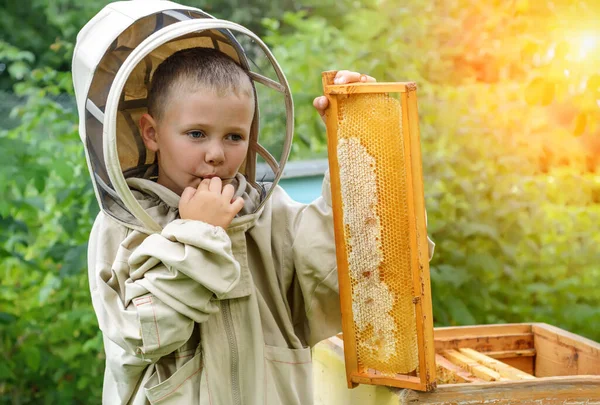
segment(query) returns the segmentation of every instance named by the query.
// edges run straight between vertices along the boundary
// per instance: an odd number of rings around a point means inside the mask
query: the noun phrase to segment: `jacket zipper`
[[[222,300],[222,310],[224,326],[228,340],[231,356],[231,379],[233,403],[236,405],[241,404],[241,396],[239,380],[239,356],[236,338],[233,328],[233,322],[230,309],[230,304],[229,300]]]

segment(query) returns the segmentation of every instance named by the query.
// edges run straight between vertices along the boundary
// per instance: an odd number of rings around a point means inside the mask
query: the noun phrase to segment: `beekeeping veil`
[[[146,100],[153,72],[162,61],[178,50],[194,47],[205,47],[218,49],[232,58],[246,70],[253,82],[257,102],[251,130],[248,154],[240,170],[251,184],[257,187],[257,159],[262,169],[258,182],[265,177],[277,184],[290,151],[293,129],[293,108],[291,94],[287,81],[277,62],[265,44],[253,33],[241,26],[228,21],[216,19],[201,10],[162,0],[134,0],[110,3],[85,25],[78,35],[73,57],[72,72],[79,116],[79,132],[86,151],[86,156],[96,195],[102,210],[120,222],[145,232],[160,232],[161,228],[142,207],[127,185],[126,178],[140,176],[155,162],[154,152],[146,149],[139,132],[137,121],[147,111]],[[278,133],[277,140],[272,136],[261,144],[258,139],[259,119],[258,104],[270,99],[266,122],[270,134]],[[271,192],[266,192],[256,210],[260,210]]]

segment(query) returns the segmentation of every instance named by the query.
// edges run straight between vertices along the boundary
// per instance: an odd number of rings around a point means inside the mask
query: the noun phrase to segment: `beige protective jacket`
[[[127,181],[142,205],[164,228],[162,233],[149,235],[123,226],[101,211],[95,222],[89,242],[89,276],[93,302],[103,334],[107,359],[103,398],[105,404],[210,404],[214,405],[259,404],[311,404],[313,395],[310,346],[340,331],[341,327],[329,180],[327,175],[323,185],[323,196],[308,205],[295,202],[278,186],[260,212],[251,213],[259,198],[257,191],[238,174],[238,194],[246,200],[243,214],[234,220],[227,231],[198,221],[178,219],[178,196],[154,181],[136,178]]]

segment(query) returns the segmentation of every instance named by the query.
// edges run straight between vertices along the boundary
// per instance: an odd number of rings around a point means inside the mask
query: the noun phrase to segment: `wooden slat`
[[[596,358],[600,359],[600,343],[594,341],[559,328],[554,326],[542,323],[537,323],[532,325],[532,331],[536,336],[542,336],[553,339],[561,345],[574,348],[579,352],[588,354]]]
[[[442,355],[452,362],[460,367],[465,368],[475,376],[487,381],[499,381],[503,379],[498,372],[491,369],[480,364],[474,360],[462,354],[455,350],[447,350],[442,352]]]
[[[526,380],[533,379],[536,377],[510,366],[500,361],[487,356],[472,349],[466,348],[459,349],[460,353],[461,353],[483,365],[498,372],[501,376],[510,380]]]
[[[396,83],[374,82],[368,83],[356,83],[337,85],[333,85],[324,86],[324,93],[327,95],[363,94],[368,93],[403,93],[409,91],[416,90],[416,85],[414,82]]]
[[[403,388],[422,391],[426,391],[424,385],[419,377],[400,375],[399,374],[392,378],[392,377],[371,373],[361,372],[351,376],[353,382],[360,384],[369,384],[384,385],[392,387]]]
[[[535,371],[534,364],[534,357],[516,357],[512,358],[503,358],[501,361],[510,366],[518,369],[529,374],[536,376]]]
[[[534,349],[534,337],[532,333],[518,333],[516,334],[482,335],[478,336],[461,336],[439,337],[435,339],[435,348],[438,352],[443,350],[465,348],[471,348],[477,351],[486,353],[500,351]]]
[[[413,277],[413,291],[416,298],[415,305],[416,326],[419,356],[419,367],[421,380],[427,392],[435,388],[435,345],[433,331],[433,321],[429,266],[427,232],[425,222],[425,205],[418,119],[418,110],[415,90],[401,94],[402,124],[405,158],[408,212],[415,215],[409,215],[409,224],[411,256],[411,266]]]
[[[483,353],[490,357],[500,359],[507,364],[518,369],[535,376],[534,361],[535,351],[531,324],[498,324],[496,325],[486,325],[451,327],[438,327],[434,329],[436,352],[448,349],[458,349],[462,347],[468,347]]]
[[[513,358],[524,357],[535,357],[536,353],[535,349],[525,349],[521,350],[510,350],[498,351],[486,352],[485,354],[490,357],[497,359]]]
[[[388,403],[430,405],[470,405],[474,404],[499,405],[597,405],[600,401],[600,376],[581,376],[577,377],[557,377],[539,378],[534,380],[518,381],[504,381],[489,383],[471,383],[440,385],[435,391],[427,393],[414,391],[397,394],[403,396],[396,402],[386,402]]]
[[[501,351],[485,352],[485,355],[495,359],[500,359],[504,363],[510,366],[532,375],[535,375],[534,362],[536,353],[535,349],[524,349],[520,350],[509,350]]]
[[[455,326],[449,327],[435,327],[434,334],[436,339],[458,338],[467,337],[479,337],[503,335],[512,335],[528,333],[532,333],[532,328],[531,324],[492,324],[490,325]]]
[[[600,375],[600,344],[550,325],[542,324],[534,324],[533,327],[535,348],[537,353],[535,364],[536,376],[540,377],[551,376],[584,375]]]
[[[341,309],[342,327],[344,339],[344,353],[348,388],[356,387],[356,383],[352,381],[352,375],[358,373],[358,366],[352,309],[351,283],[348,271],[347,253],[344,237],[343,210],[342,206],[341,187],[339,178],[339,166],[337,158],[337,115],[338,105],[336,97],[328,96],[329,106],[325,112],[325,117],[328,142],[328,153],[330,173],[334,225],[336,246],[336,252]],[[337,71],[329,71],[322,74],[322,82],[324,88],[332,83]]]
[[[483,382],[483,380],[474,376],[469,372],[456,365],[437,353],[435,357],[436,361],[436,366],[437,380],[438,384],[449,384],[465,382],[465,383],[478,382]]]

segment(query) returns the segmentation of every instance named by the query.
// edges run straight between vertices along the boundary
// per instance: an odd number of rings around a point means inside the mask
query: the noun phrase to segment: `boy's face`
[[[244,160],[248,151],[250,129],[254,113],[254,99],[246,94],[218,96],[214,91],[203,88],[196,91],[187,91],[169,96],[167,105],[159,122],[146,113],[140,120],[144,141],[148,149],[158,152],[159,177],[158,182],[180,195],[186,187],[197,187],[203,178],[218,177],[226,184],[235,176]]]

